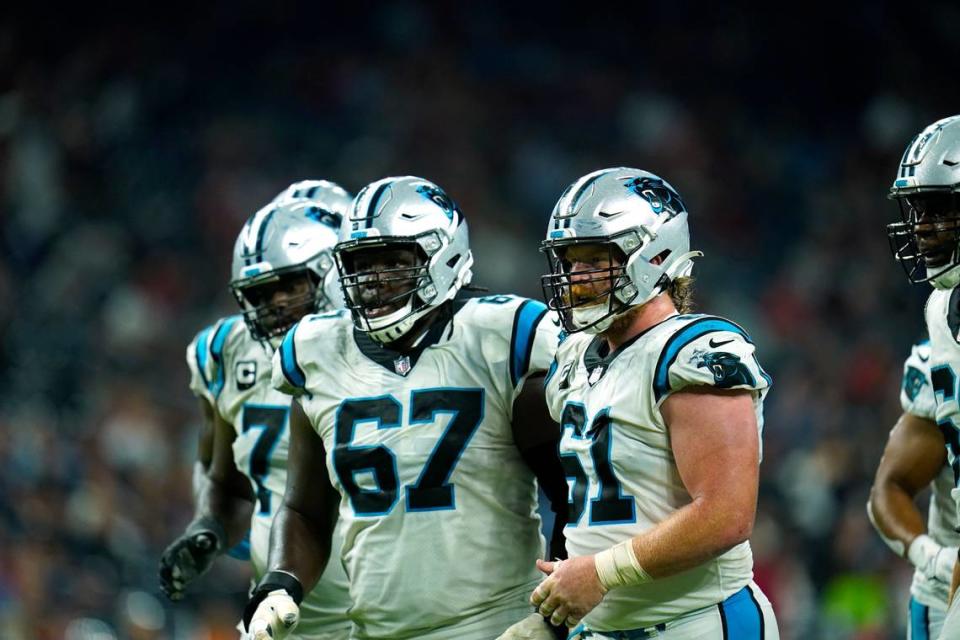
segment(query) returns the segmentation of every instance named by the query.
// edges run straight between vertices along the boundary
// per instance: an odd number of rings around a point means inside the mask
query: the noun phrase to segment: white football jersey
[[[285,492],[289,443],[288,421],[291,398],[273,388],[271,381],[272,349],[252,337],[240,316],[232,316],[221,320],[198,334],[187,349],[187,359],[191,373],[190,387],[196,395],[208,399],[223,419],[234,427],[236,435],[233,445],[234,460],[239,470],[250,479],[256,500],[250,531],[250,558],[258,580],[266,571],[270,526]],[[304,638],[343,637],[351,627],[346,613],[350,605],[345,573],[340,562],[330,562],[317,587],[305,598],[301,608],[301,621],[295,636]],[[343,540],[338,529],[333,543],[335,547]]]
[[[957,402],[957,374],[960,370],[960,306],[960,289],[934,289],[928,300],[925,312],[930,340],[914,347],[904,366],[903,388],[899,397],[904,411],[936,422],[947,446],[947,464],[931,485],[933,490],[927,522],[927,533],[943,546],[960,546],[960,536],[955,532],[960,520],[957,503],[960,493],[957,489],[957,472],[960,467],[960,406]],[[949,588],[934,580],[927,580],[915,572],[911,592],[922,604],[944,608]]]
[[[573,334],[561,343],[545,389],[552,416],[559,421],[563,429],[560,451],[571,487],[570,522],[566,530],[568,552],[573,557],[594,554],[657,525],[691,500],[679,474],[672,451],[669,432],[659,408],[670,393],[692,386],[753,390],[758,427],[762,434],[762,401],[772,381],[758,363],[749,337],[740,327],[725,319],[698,314],[675,315],[641,333],[608,355],[604,339],[581,333]],[[715,559],[696,568],[639,586],[621,587],[610,592],[584,620],[588,628],[601,632],[654,626],[700,608],[717,604],[741,589],[752,579],[752,552],[745,541]],[[704,424],[704,438],[710,438],[709,424]]]
[[[528,375],[545,371],[553,357],[560,330],[541,302],[501,295],[454,301],[452,318],[437,320],[411,353],[405,355],[386,349],[355,329],[349,313],[340,311],[306,317],[287,334],[274,360],[273,379],[277,387],[300,395],[299,400],[327,450],[326,466],[332,484],[341,494],[340,519],[344,526],[343,560],[348,573],[358,638],[489,640],[532,611],[527,599],[541,577],[533,565],[543,552],[535,477],[522,460],[511,433],[512,407]]]

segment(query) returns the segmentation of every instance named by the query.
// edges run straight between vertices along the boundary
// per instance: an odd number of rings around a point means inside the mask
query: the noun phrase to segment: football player
[[[187,350],[192,390],[200,399],[207,421],[199,465],[210,468],[205,480],[200,482],[196,516],[184,533],[167,548],[160,561],[161,588],[173,600],[181,599],[188,584],[207,571],[217,556],[250,532],[250,557],[256,577],[265,574],[270,525],[284,494],[289,443],[288,421],[291,398],[275,390],[271,383],[272,355],[286,330],[307,313],[342,307],[342,299],[331,252],[352,198],[340,186],[324,181],[305,181],[292,185],[246,222],[235,244],[230,288],[242,310],[242,315],[225,318],[199,333]],[[346,614],[349,603],[345,574],[340,563],[330,563],[324,576],[304,604],[300,638],[348,639],[351,626]]]
[[[275,386],[299,397],[293,406],[287,492],[273,527],[270,569],[253,593],[244,616],[253,639],[282,638],[296,623],[299,598],[312,587],[330,556],[330,530],[338,507],[344,534],[342,556],[349,575],[355,638],[491,640],[514,622],[531,614],[527,596],[538,580],[533,563],[543,552],[535,477],[553,503],[559,532],[565,523],[567,486],[557,452],[559,430],[544,405],[542,380],[558,342],[559,327],[542,303],[510,295],[463,298],[457,295],[471,282],[472,259],[464,215],[444,191],[425,179],[407,176],[382,179],[365,187],[357,196],[334,253],[348,310],[307,316],[288,332],[273,362]],[[550,553],[562,554],[562,536],[558,537]]]
[[[960,187],[960,116],[952,116],[929,125],[910,142],[901,159],[899,171],[889,195],[899,203],[902,221],[888,225],[888,235],[892,250],[912,283],[928,282],[934,287],[925,307],[925,317],[930,343],[930,383],[936,399],[935,420],[944,437],[948,462],[953,470],[954,487],[951,492],[955,502],[960,496],[956,486],[960,465],[960,406],[958,402],[957,375],[960,370],[960,289],[960,203],[957,198]],[[941,638],[960,638],[960,599],[953,596],[960,577],[960,571],[955,563],[948,612],[944,621]]]
[[[909,560],[915,566],[909,606],[908,640],[937,638],[940,634],[947,606],[948,592],[960,542],[957,526],[956,510],[950,492],[954,485],[953,471],[947,463],[943,435],[935,422],[936,402],[930,379],[930,342],[924,341],[914,345],[905,364],[900,400],[904,412],[892,430],[877,471],[867,508],[869,519],[881,537],[896,554]],[[929,484],[933,488],[926,528],[920,512],[912,500]]]
[[[560,345],[545,388],[549,408],[562,427],[561,457],[573,485],[567,541],[570,560],[537,563],[547,576],[530,596],[542,615],[588,638],[740,639],[767,640],[780,637],[770,602],[752,580],[752,556],[749,543],[757,501],[763,399],[772,381],[757,361],[753,342],[741,326],[720,317],[690,313],[690,275],[697,251],[690,251],[687,212],[677,191],[657,175],[633,168],[610,168],[587,174],[568,187],[554,208],[543,247],[551,270],[542,280],[550,308],[557,310],[569,335]]]

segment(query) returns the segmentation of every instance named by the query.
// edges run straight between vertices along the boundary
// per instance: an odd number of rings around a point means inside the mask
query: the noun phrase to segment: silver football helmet
[[[454,201],[434,183],[415,176],[383,178],[364,187],[355,199],[348,219],[341,229],[340,240],[334,251],[346,306],[351,310],[356,327],[381,343],[390,343],[407,334],[419,319],[455,296],[460,289],[471,281],[473,258],[470,250],[466,220]]]
[[[332,252],[337,241],[342,220],[347,211],[338,192],[343,190],[332,183],[325,183],[313,198],[291,198],[272,202],[255,213],[244,225],[235,243],[230,288],[241,308],[244,319],[251,333],[256,339],[269,341],[281,337],[295,322],[308,313],[343,307],[343,301],[335,270]]]
[[[960,201],[960,116],[952,116],[933,123],[920,132],[909,144],[902,157],[898,174],[889,193],[889,197],[896,200],[900,207],[902,221],[887,225],[891,249],[912,283],[929,282],[936,288],[949,289],[960,284]]]
[[[686,209],[677,191],[668,183],[656,175],[639,169],[622,167],[598,170],[580,178],[564,191],[552,212],[546,238],[540,247],[547,254],[550,272],[541,278],[548,306],[558,312],[568,332],[585,331],[596,335],[605,331],[617,316],[632,308],[647,302],[666,289],[675,277],[690,275],[693,265],[692,258],[702,255],[699,251],[691,251]],[[576,245],[597,245],[608,248],[603,268],[572,270],[572,262],[566,259],[567,250]],[[577,284],[587,284],[596,294],[585,297],[572,289]]]
[[[348,212],[353,200],[353,196],[339,185],[333,182],[325,180],[310,180],[296,181],[279,193],[273,200],[273,204],[287,204],[302,200],[311,200],[314,205],[343,216]]]

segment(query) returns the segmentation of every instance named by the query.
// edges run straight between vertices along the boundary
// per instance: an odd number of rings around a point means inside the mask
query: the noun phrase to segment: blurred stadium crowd
[[[678,187],[690,210],[693,246],[706,252],[696,271],[698,309],[729,316],[750,330],[776,383],[767,403],[760,509],[754,536],[757,580],[775,604],[784,638],[903,638],[910,568],[880,543],[865,518],[866,495],[889,428],[895,419],[901,362],[922,330],[923,287],[910,288],[887,249],[883,225],[898,214],[885,195],[904,144],[926,123],[958,111],[957,85],[947,86],[937,59],[958,53],[953,33],[960,11],[946,5],[931,9],[922,53],[903,35],[920,26],[881,3],[859,3],[830,18],[758,15],[733,9],[719,20],[667,2],[579,17],[530,8],[508,12],[485,4],[438,7],[402,2],[302,15],[295,3],[281,2],[267,14],[220,3],[192,12],[187,25],[160,18],[155,27],[68,11],[58,31],[44,29],[41,15],[26,13],[0,26],[0,631],[2,638],[229,638],[245,597],[246,569],[239,561],[223,560],[185,603],[173,607],[158,596],[155,573],[159,552],[191,516],[190,481],[199,413],[188,390],[183,350],[195,331],[235,308],[226,288],[233,239],[247,217],[295,178],[329,178],[354,191],[383,175],[413,173],[436,181],[458,200],[470,223],[478,285],[537,297],[545,260],[536,250],[549,212],[566,183],[594,168],[623,164],[657,171]]]

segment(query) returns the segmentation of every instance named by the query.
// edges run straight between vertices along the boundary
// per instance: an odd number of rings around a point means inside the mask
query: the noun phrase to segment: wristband
[[[629,586],[642,584],[651,581],[652,577],[641,567],[633,549],[631,538],[595,555],[595,566],[600,583],[605,591],[622,586]]]
[[[227,539],[226,530],[220,522],[211,516],[204,516],[197,519],[190,524],[186,530],[186,535],[193,536],[204,533],[212,535],[215,539],[217,552],[223,548]]]
[[[913,565],[921,570],[930,563],[931,559],[935,559],[942,546],[937,543],[928,534],[920,534],[911,542],[907,552],[907,558]]]
[[[243,614],[244,628],[249,631],[250,622],[260,603],[273,591],[282,590],[290,595],[298,607],[304,598],[303,588],[298,578],[288,571],[276,570],[266,573],[251,593]]]

